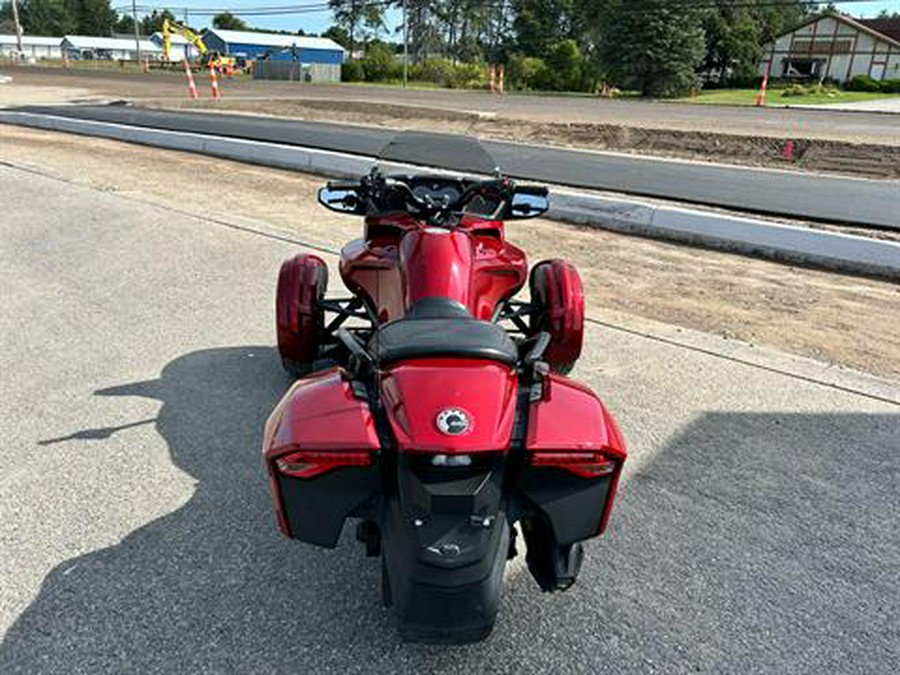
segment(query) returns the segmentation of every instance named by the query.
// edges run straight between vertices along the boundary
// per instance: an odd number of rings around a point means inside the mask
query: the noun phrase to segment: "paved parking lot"
[[[810,373],[809,365],[778,355],[756,367],[724,358],[713,341],[702,351],[659,341],[652,328],[635,322],[633,332],[592,323],[587,336],[590,349],[574,374],[600,391],[621,421],[632,454],[609,534],[590,545],[580,581],[569,594],[542,596],[518,559],[508,569],[500,619],[489,641],[458,649],[400,644],[378,594],[378,567],[346,536],[338,550],[323,551],[278,538],[259,451],[262,422],[288,384],[273,353],[273,288],[277,266],[300,246],[266,233],[235,229],[130,198],[0,165],[0,370],[3,374],[0,427],[0,672],[195,672],[792,672],[893,673],[900,644],[900,544],[897,495],[900,416],[900,386],[832,372],[831,380],[853,392],[783,373],[785,363]]]

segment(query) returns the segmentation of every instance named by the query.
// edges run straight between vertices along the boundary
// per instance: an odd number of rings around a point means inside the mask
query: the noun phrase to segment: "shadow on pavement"
[[[288,384],[270,347],[239,347],[193,352],[166,365],[159,379],[101,390],[99,396],[148,396],[163,402],[156,426],[169,445],[173,462],[197,480],[196,492],[182,508],[135,531],[117,545],[67,561],[48,574],[37,597],[7,633],[0,652],[0,672],[322,672],[647,671],[651,665],[664,671],[886,672],[896,654],[898,590],[897,461],[900,416],[709,413],[698,418],[625,484],[607,540],[589,546],[581,581],[570,594],[542,596],[526,573],[510,575],[495,635],[481,645],[449,650],[399,645],[390,616],[380,603],[378,566],[345,536],[337,550],[324,551],[281,539],[275,529],[267,482],[258,453],[263,422]],[[70,438],[105,439],[111,430],[84,430]]]

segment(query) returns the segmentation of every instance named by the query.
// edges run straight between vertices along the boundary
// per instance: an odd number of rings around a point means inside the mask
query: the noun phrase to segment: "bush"
[[[840,96],[841,91],[831,85],[817,84],[804,85],[798,84],[791,84],[784,89],[781,94],[782,97],[791,97],[815,95],[824,95],[832,98],[836,98]]]
[[[566,39],[558,42],[551,47],[546,57],[547,73],[549,81],[544,83],[544,88],[562,91],[583,91],[588,85],[584,76],[587,68],[586,60],[574,40]]]
[[[511,88],[522,89],[542,89],[550,78],[549,70],[546,64],[541,58],[529,57],[517,53],[511,55],[506,67],[506,78]]]
[[[375,82],[402,78],[402,65],[397,62],[392,48],[388,45],[378,42],[373,42],[367,47],[364,57],[360,60],[366,81]]]
[[[342,64],[341,71],[341,80],[345,82],[357,82],[365,80],[365,73],[362,64],[357,60],[348,60]]]
[[[783,97],[792,97],[805,96],[809,94],[810,92],[806,86],[798,84],[792,84],[783,89],[781,95]]]
[[[452,78],[447,86],[454,88],[465,88],[472,89],[485,87],[487,78],[486,71],[487,65],[480,63],[458,63],[453,68]]]
[[[880,83],[880,88],[881,92],[886,93],[900,93],[900,79],[888,79],[890,80],[885,80]]]
[[[872,92],[877,92],[881,90],[881,86],[879,82],[867,75],[858,75],[850,80],[845,87],[849,91]]]
[[[424,60],[421,64],[417,64],[411,67],[410,72],[410,79],[418,81],[432,82],[441,86],[450,87],[454,79],[454,67],[450,59],[433,57]]]

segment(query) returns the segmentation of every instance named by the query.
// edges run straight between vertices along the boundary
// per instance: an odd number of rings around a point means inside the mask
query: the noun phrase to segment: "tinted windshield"
[[[437,168],[465,173],[492,174],[497,170],[497,164],[476,138],[469,136],[445,134],[436,134],[413,131],[404,131],[392,138],[379,153],[379,159],[388,162],[397,162]]]

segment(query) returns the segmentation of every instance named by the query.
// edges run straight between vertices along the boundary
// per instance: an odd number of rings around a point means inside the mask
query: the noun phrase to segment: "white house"
[[[170,35],[170,61],[180,61],[185,58],[192,60],[198,57],[198,49],[188,40],[180,35]],[[164,37],[161,31],[157,31],[151,35],[150,40],[158,47],[164,51]]]
[[[827,13],[813,18],[780,36],[774,41],[762,47],[763,56],[759,65],[759,73],[764,76],[767,71],[772,79],[820,80],[828,79],[842,83],[860,75],[867,75],[876,80],[900,78],[900,19],[855,19],[836,13]]]
[[[62,39],[61,46],[64,55],[68,58],[74,60],[137,60],[137,46],[134,39],[86,36],[67,35]],[[140,58],[149,58],[154,61],[162,58],[163,50],[150,40],[140,39]]]
[[[46,58],[61,58],[60,38],[56,37],[22,36],[22,45],[25,58],[41,59]],[[13,57],[18,51],[16,35],[0,34],[0,56]]]

